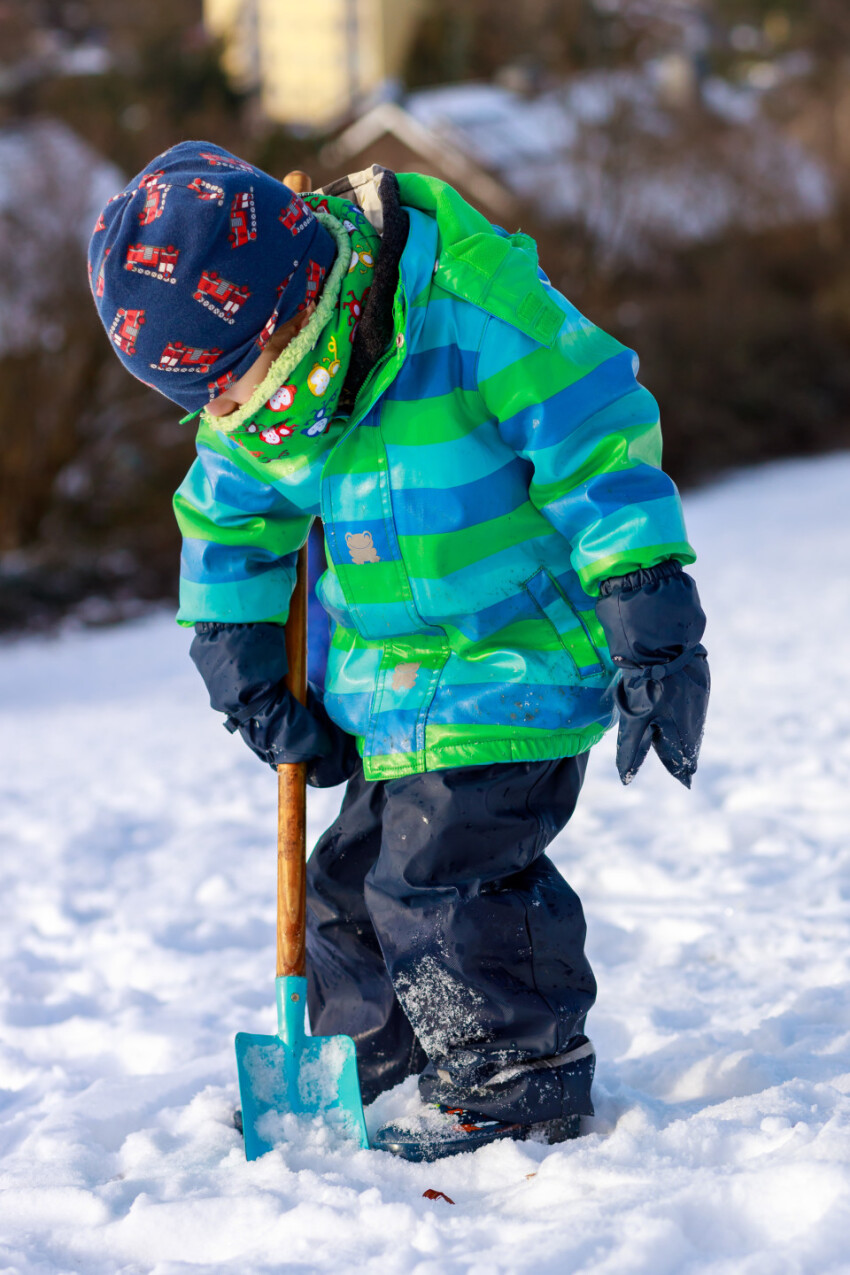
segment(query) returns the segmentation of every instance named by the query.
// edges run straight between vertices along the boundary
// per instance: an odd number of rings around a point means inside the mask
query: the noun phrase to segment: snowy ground
[[[273,1030],[274,780],[207,709],[202,685],[186,657],[187,638],[164,616],[120,628],[17,643],[0,651],[0,763],[2,1026],[0,1050],[0,1275],[298,1271],[483,1275],[490,1272],[784,1275],[850,1270],[850,1003],[848,993],[850,862],[850,589],[850,455],[748,472],[687,501],[690,533],[702,556],[695,570],[710,619],[709,644],[715,688],[701,770],[689,795],[652,758],[628,791],[615,779],[612,739],[597,748],[577,816],[555,847],[555,860],[583,898],[601,997],[590,1028],[598,1049],[597,1116],[580,1142],[560,1147],[505,1143],[434,1166],[414,1166],[333,1144],[315,1129],[250,1165],[229,1119],[236,1100],[233,1032]],[[317,835],[338,802],[338,793],[311,796],[311,832]],[[372,1122],[410,1101],[410,1084],[366,1113]],[[444,1191],[455,1204],[422,1198],[427,1187]]]

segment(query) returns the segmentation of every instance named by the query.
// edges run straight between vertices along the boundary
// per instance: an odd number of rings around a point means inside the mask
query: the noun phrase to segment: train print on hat
[[[96,222],[89,246],[89,277],[97,310],[117,353],[127,369],[190,412],[202,408],[248,370],[277,328],[318,296],[337,253],[334,240],[300,196],[263,171],[209,142],[181,142],[157,157],[108,202]]]

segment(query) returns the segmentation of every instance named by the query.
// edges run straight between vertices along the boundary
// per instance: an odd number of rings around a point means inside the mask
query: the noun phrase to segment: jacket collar
[[[360,388],[393,339],[405,327],[397,301],[400,279],[408,301],[413,302],[433,276],[443,289],[502,320],[544,346],[553,346],[564,323],[564,312],[551,295],[547,279],[539,273],[536,243],[521,231],[512,235],[493,225],[446,182],[422,174],[406,173],[398,175],[376,163],[359,172],[342,177],[318,191],[355,202],[383,238],[371,291],[355,336],[352,360],[340,400],[341,410],[350,411]],[[408,343],[415,342],[416,313],[414,309]]]
[[[401,206],[398,183],[394,173],[377,164],[361,172],[343,177],[318,190],[317,194],[335,196],[357,204],[381,237],[381,246],[376,264],[370,292],[355,334],[350,365],[340,399],[340,410],[350,412],[358,392],[369,373],[384,353],[395,335],[394,302],[399,285],[401,260],[408,238],[410,225],[408,214]]]
[[[564,312],[549,293],[548,281],[539,273],[536,243],[522,231],[511,235],[492,224],[448,183],[423,174],[409,173],[396,174],[376,163],[368,168],[337,180],[325,190],[356,202],[391,248],[393,279],[396,286],[398,262],[406,243],[406,230],[400,235],[397,228],[407,225],[407,211],[417,210],[435,221],[439,234],[439,259],[435,271],[436,280],[447,291],[505,321],[542,345],[552,346],[563,324]],[[390,312],[385,296],[383,314]]]

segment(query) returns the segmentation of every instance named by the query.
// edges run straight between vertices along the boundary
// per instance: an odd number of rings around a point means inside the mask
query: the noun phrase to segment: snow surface
[[[0,663],[3,1002],[0,1038],[0,1270],[8,1275],[296,1271],[483,1275],[487,1272],[762,1275],[850,1271],[850,999],[848,993],[850,862],[850,651],[850,455],[746,472],[686,500],[691,535],[701,554],[695,571],[707,610],[715,690],[701,767],[691,793],[675,784],[652,757],[629,790],[618,785],[611,736],[595,752],[578,814],[554,847],[556,861],[583,898],[600,995],[590,1026],[598,1049],[597,1114],[580,1141],[556,1147],[505,1143],[431,1166],[406,1165],[378,1152],[352,1150],[333,1132],[284,1120],[289,1142],[250,1165],[230,1121],[236,1098],[234,1032],[273,1032],[275,781],[219,723],[185,654],[189,638],[166,617],[4,646]],[[371,1127],[415,1102],[410,1081],[366,1112]],[[310,797],[310,832],[314,837],[334,814],[339,792]],[[455,1202],[422,1198],[433,1187]]]

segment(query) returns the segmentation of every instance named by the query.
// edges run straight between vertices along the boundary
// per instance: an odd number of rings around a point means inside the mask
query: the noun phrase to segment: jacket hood
[[[395,207],[416,209],[436,220],[441,248],[434,279],[447,291],[515,327],[542,345],[552,346],[563,323],[563,311],[547,293],[548,282],[539,270],[536,243],[522,231],[511,235],[491,223],[446,182],[418,173],[395,173],[376,163],[368,168],[338,179],[324,188],[322,192],[350,200],[359,206],[380,235],[396,239],[398,218]]]

